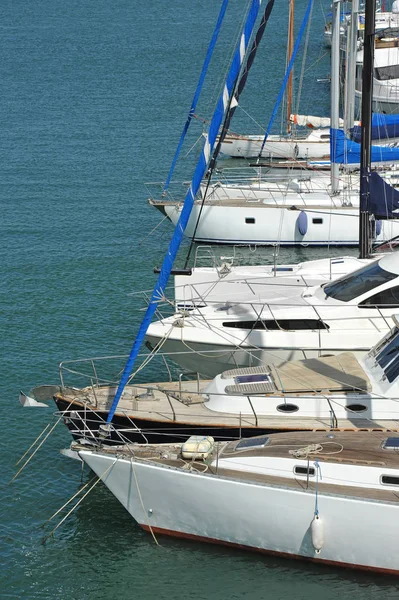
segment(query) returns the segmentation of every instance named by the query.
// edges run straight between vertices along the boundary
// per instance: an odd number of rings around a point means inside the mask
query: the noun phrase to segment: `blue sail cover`
[[[185,198],[182,210],[167,251],[148,307],[141,324],[123,372],[107,418],[107,425],[111,422],[120,399],[129,379],[133,365],[136,359],[150,323],[159,303],[163,300],[166,286],[192,210],[193,205],[212,153],[217,135],[224,116],[227,110],[238,79],[259,11],[261,0],[252,0],[242,34],[238,42],[222,93],[219,99],[209,127],[209,130],[190,185]]]
[[[342,164],[360,164],[360,144],[345,137],[345,133],[341,130],[331,128],[330,145],[330,150],[331,162]],[[389,163],[399,161],[399,148],[392,148],[385,146],[371,146],[371,163],[381,162],[385,162]]]
[[[378,173],[373,170],[369,175],[369,185],[368,212],[375,215],[376,219],[382,219],[399,218],[399,191],[384,181]]]
[[[379,140],[399,137],[399,115],[396,114],[392,115],[387,115],[378,113],[374,113],[372,117],[371,136],[373,140]],[[361,143],[361,126],[356,126],[351,129],[351,139],[356,142]]]

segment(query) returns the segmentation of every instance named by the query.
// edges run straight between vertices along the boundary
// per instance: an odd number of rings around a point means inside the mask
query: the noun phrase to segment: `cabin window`
[[[266,446],[269,442],[269,436],[260,436],[258,437],[248,438],[240,440],[235,446],[235,450],[239,450],[253,448],[262,448]]]
[[[330,140],[330,135],[328,134],[322,134],[320,137],[320,139],[326,140]]]
[[[313,218],[312,221],[313,224],[321,224],[323,223],[323,219],[321,218]]]
[[[399,64],[393,64],[395,65],[390,65],[379,67],[374,68],[374,74],[376,79],[381,81],[385,81],[395,79],[399,79]]]
[[[367,410],[367,406],[360,404],[351,404],[346,406],[346,409],[351,412],[363,412]]]
[[[398,485],[399,487],[399,478],[398,476],[386,475],[382,475],[381,478],[381,483],[387,485]]]
[[[255,218],[251,218],[253,217],[249,218],[245,218],[245,223],[248,224],[255,224]]]
[[[399,437],[390,437],[383,441],[382,448],[388,450],[399,450]]]
[[[299,407],[297,405],[289,403],[285,403],[287,404],[281,404],[277,406],[277,410],[280,412],[287,413],[293,413],[298,411],[299,409]]]
[[[315,474],[315,468],[313,467],[295,466],[294,469],[294,474],[299,475],[314,476]]]
[[[395,308],[399,307],[399,286],[395,286],[395,287],[388,289],[382,291],[362,301],[359,305],[359,307],[368,307],[372,308],[383,307],[389,307]]]
[[[321,320],[313,319],[282,319],[280,320],[272,320],[240,321],[233,321],[223,322],[223,327],[230,328],[234,328],[250,330],[267,330],[271,331],[282,330],[312,330],[329,329],[329,326]]]
[[[323,290],[327,297],[333,298],[345,302],[347,302],[397,277],[397,274],[382,269],[377,262],[368,265],[352,273],[346,275],[329,284],[323,285]]]

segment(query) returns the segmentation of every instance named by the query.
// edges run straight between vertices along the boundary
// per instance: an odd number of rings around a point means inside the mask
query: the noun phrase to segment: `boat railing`
[[[128,355],[111,355],[105,356],[64,360],[59,365],[59,376],[62,388],[80,390],[84,388],[91,388],[95,397],[95,390],[105,386],[111,387],[118,386]],[[158,382],[161,377],[170,382],[179,379],[182,383],[188,377],[197,381],[199,386],[202,379],[199,373],[181,373],[181,369],[178,365],[178,356],[187,352],[166,352],[149,350],[138,355],[136,374],[128,384],[147,391],[153,387],[144,381],[153,379],[156,372]],[[148,368],[144,372],[149,374],[145,377],[142,371],[144,366]]]
[[[243,404],[241,411],[231,413],[223,411],[223,426],[220,425],[221,419],[221,412],[210,410],[206,412],[206,423],[203,411],[196,410],[195,403],[184,401],[176,394],[171,393],[169,389],[163,389],[159,386],[154,386],[154,390],[168,397],[170,412],[163,407],[141,408],[139,401],[133,402],[130,409],[123,407],[119,412],[125,417],[125,423],[110,424],[113,436],[112,443],[118,444],[130,442],[132,433],[142,436],[144,443],[151,443],[151,436],[168,438],[171,434],[169,426],[163,427],[163,423],[177,422],[181,423],[181,427],[172,430],[173,437],[187,438],[190,433],[184,431],[184,424],[187,420],[187,409],[179,411],[179,404],[173,405],[171,398],[189,406],[189,420],[191,424],[196,423],[198,427],[212,428],[212,435],[220,439],[242,438],[242,429],[257,427],[271,427],[270,417],[281,417],[278,413],[273,414],[273,409],[276,398],[270,393],[272,406],[270,412],[257,412],[253,403],[257,397],[265,398],[265,394],[257,393],[240,396],[248,401],[248,408]],[[98,443],[102,427],[105,423],[104,408],[98,409],[91,404],[80,408],[75,405],[71,408],[55,411],[55,416],[63,418],[74,437],[83,437],[94,442]],[[355,417],[359,415],[342,401],[330,395],[317,392],[321,399],[325,401],[329,409],[330,419],[328,423],[323,419],[314,418],[315,422],[311,426],[312,430],[334,430],[343,427],[348,431],[348,419],[351,420],[351,413]],[[363,430],[367,428],[381,430],[381,424],[376,424],[374,420],[363,417],[359,427]],[[149,418],[154,424],[142,428],[135,422],[142,422]],[[226,397],[225,393],[212,393],[213,397]],[[337,412],[344,409],[347,414],[337,418]],[[197,404],[206,404],[208,400],[205,394],[203,400]],[[381,396],[370,395],[370,400],[376,399],[380,400]],[[350,425],[353,429],[357,429],[355,421],[351,421]],[[310,425],[308,414],[305,418],[308,428]],[[305,394],[315,395],[310,388]],[[299,395],[295,394],[292,399],[296,399]],[[276,400],[281,402],[281,395]],[[231,429],[236,430],[236,437]],[[287,426],[286,422],[281,427]]]

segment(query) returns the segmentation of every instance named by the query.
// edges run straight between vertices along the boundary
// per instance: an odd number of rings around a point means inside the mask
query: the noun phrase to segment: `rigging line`
[[[138,494],[143,511],[144,514],[150,531],[153,538],[157,546],[161,546],[160,545],[156,537],[152,528],[151,524],[149,523],[148,514],[145,509],[141,493],[139,486],[137,477],[135,469],[133,462],[133,457],[131,457],[130,460],[135,481]]]
[[[43,523],[42,528],[56,516],[73,500],[89,485],[96,479],[96,476],[94,476],[83,486],[62,506],[51,516]]]
[[[64,413],[62,413],[55,423],[48,432],[34,451],[10,481],[9,484],[11,484],[18,476],[31,460],[55,428],[63,417],[64,417]],[[73,401],[72,401],[66,410],[68,410],[71,405],[72,405]],[[38,441],[40,437],[34,441]]]
[[[35,445],[45,432],[50,426],[50,424],[49,422],[46,426],[37,437],[31,445],[26,451],[19,459],[15,464],[15,466],[19,466],[18,465],[25,457],[29,452]]]
[[[202,88],[209,65],[217,40],[228,4],[228,0],[223,0],[217,21],[207,52],[192,103],[175,154],[173,158],[171,167],[164,186],[163,193],[167,192],[184,140],[197,105]]]
[[[186,159],[189,155],[191,153],[201,140],[203,136],[202,132],[194,143],[189,149],[184,156],[184,159]]]
[[[88,490],[68,512],[54,528],[50,533],[43,538],[42,543],[44,545],[49,537],[51,537],[55,532],[61,525],[70,515],[94,488],[98,484],[111,469],[119,459],[118,456],[114,461]]]
[[[311,23],[312,22],[313,4],[310,13],[309,18],[306,35],[305,37],[304,50],[302,63],[300,76],[298,86],[296,106],[296,113],[299,113],[299,109],[302,91],[303,82],[305,70],[307,55],[309,42]]]
[[[309,0],[308,6],[307,6],[304,18],[302,22],[300,30],[297,38],[295,44],[291,59],[282,84],[280,90],[279,94],[272,113],[264,138],[257,160],[259,162],[266,142],[269,134],[271,130],[272,126],[283,96],[290,74],[292,70],[295,59],[298,52],[307,21],[309,17],[310,11],[314,0]]]
[[[140,247],[144,242],[164,223],[164,221],[168,220],[168,216],[164,216],[160,222],[143,238],[139,241],[137,245]],[[141,292],[137,292],[135,293],[139,293]]]
[[[211,177],[216,166],[216,161],[220,151],[222,143],[228,130],[241,94],[245,87],[249,72],[253,64],[259,45],[261,41],[272,10],[274,5],[274,0],[268,0],[266,7],[250,49],[247,55],[245,63],[240,74],[239,72],[232,88],[224,118],[223,125],[207,171],[206,177],[207,183],[201,204],[195,227],[186,259],[184,268],[186,268],[191,255],[192,249],[195,242],[195,238],[202,214],[210,183]]]
[[[241,104],[236,107],[241,110],[248,118],[252,120],[259,129],[264,133],[265,129],[265,127],[258,122],[249,112],[245,110]]]

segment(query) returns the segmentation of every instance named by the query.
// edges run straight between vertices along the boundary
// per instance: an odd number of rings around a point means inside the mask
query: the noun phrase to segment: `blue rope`
[[[223,1],[213,35],[209,44],[206,57],[203,65],[202,70],[188,116],[176,150],[168,176],[163,189],[164,193],[168,189],[184,140],[196,108],[206,74],[220,30],[229,0],[223,0]]]
[[[251,5],[243,31],[238,42],[223,91],[220,97],[209,127],[209,131],[204,143],[203,150],[198,161],[191,184],[186,195],[180,217],[175,229],[165,257],[148,307],[135,340],[125,367],[107,419],[107,425],[111,422],[124,389],[129,379],[130,373],[139,351],[152,318],[157,308],[158,303],[163,299],[165,287],[168,281],[173,264],[181,243],[192,209],[196,195],[210,159],[217,135],[225,113],[229,105],[229,100],[235,88],[235,84],[238,78],[248,45],[251,38],[261,3],[261,0],[251,0]]]
[[[262,144],[260,151],[258,155],[258,163],[260,159],[266,142],[269,135],[276,116],[277,112],[282,100],[289,77],[292,70],[295,59],[298,52],[299,48],[307,22],[309,18],[313,2],[313,0],[309,0],[309,2],[301,26],[294,48],[289,64],[286,71],[284,79],[281,86],[280,91],[271,116]]]

